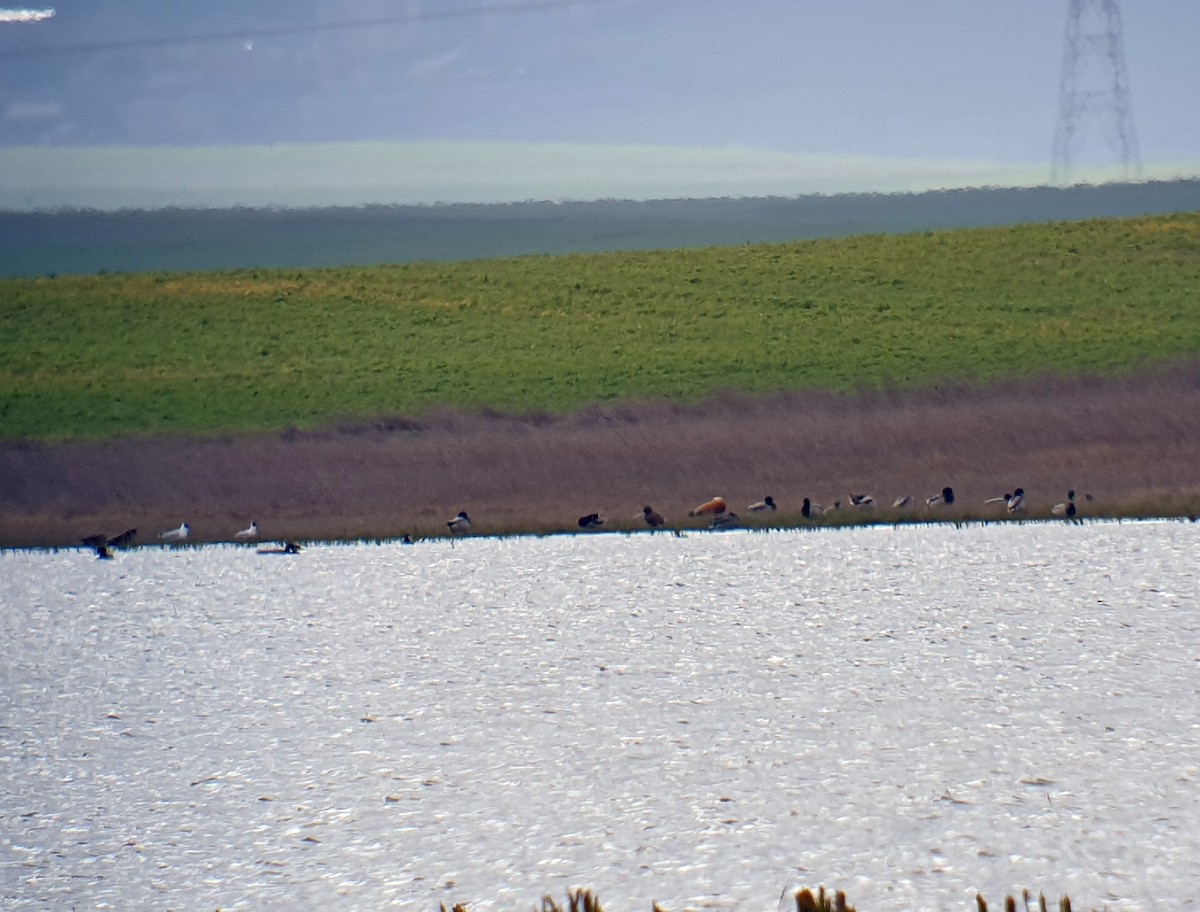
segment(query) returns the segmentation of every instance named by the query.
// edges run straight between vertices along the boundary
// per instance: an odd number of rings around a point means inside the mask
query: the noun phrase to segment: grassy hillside
[[[717,389],[771,390],[931,384],[946,377],[989,379],[1047,370],[1115,372],[1153,361],[1200,354],[1200,212],[1182,215],[708,249],[306,270],[117,275],[0,280],[0,437],[56,438],[161,431],[208,431],[317,425],[347,416],[420,413],[435,407],[562,411],[596,401],[656,397],[696,400]]]

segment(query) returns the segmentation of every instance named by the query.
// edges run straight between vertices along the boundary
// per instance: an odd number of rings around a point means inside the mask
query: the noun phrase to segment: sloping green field
[[[666,397],[693,401],[721,388],[753,391],[930,384],[946,378],[986,379],[1042,372],[1118,372],[1156,361],[1200,355],[1200,212],[1169,216],[723,248],[294,271],[245,271],[0,280],[0,436],[50,439],[162,431],[205,432],[318,425],[350,416],[415,415],[434,407],[562,411],[599,401]]]

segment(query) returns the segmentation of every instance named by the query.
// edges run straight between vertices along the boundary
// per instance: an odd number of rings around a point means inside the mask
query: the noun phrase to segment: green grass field
[[[1048,371],[1112,373],[1200,352],[1200,212],[1169,216],[723,248],[332,269],[116,275],[0,280],[0,436],[54,439],[165,431],[204,432],[314,426],[353,417],[421,413],[436,407],[560,412],[595,402],[655,398],[694,401],[722,388],[761,391],[931,385],[948,378],[982,380]]]

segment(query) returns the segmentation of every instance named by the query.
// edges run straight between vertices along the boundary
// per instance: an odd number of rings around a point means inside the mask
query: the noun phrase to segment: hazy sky
[[[944,172],[947,187],[992,174],[1049,175],[1069,0],[644,0],[213,0],[188,5],[151,0],[62,0],[0,11],[0,152],[18,147],[235,146],[286,144],[291,155],[309,144],[478,143],[461,177],[482,198],[493,192],[489,158],[504,172],[527,158],[538,163],[574,161],[602,186],[605,168],[620,171],[613,178],[671,181],[663,150],[679,152],[681,162],[723,153],[736,191],[738,172],[772,161],[785,175],[805,162],[845,161],[848,169],[900,159],[906,167]],[[1126,0],[1121,6],[1133,125],[1146,174],[1195,173],[1200,154],[1200,107],[1191,100],[1200,86],[1200,3],[1195,0]],[[1113,161],[1116,153],[1099,137],[1105,118],[1080,118],[1085,141],[1075,154],[1079,165]],[[0,189],[11,195],[14,181],[53,180],[21,172],[10,155]],[[234,184],[255,182],[225,149],[218,158]],[[399,153],[409,183],[422,182],[410,160]],[[608,157],[612,146],[625,149],[618,166]],[[638,149],[645,150],[646,172],[638,171]],[[320,169],[336,167],[325,154]],[[172,177],[187,185],[188,171]]]

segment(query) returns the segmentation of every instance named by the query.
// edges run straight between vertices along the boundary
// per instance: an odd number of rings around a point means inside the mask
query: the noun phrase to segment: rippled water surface
[[[475,909],[523,909],[574,884],[595,888],[608,910],[697,908],[775,910],[787,886],[828,884],[865,910],[973,909],[976,889],[998,905],[1006,891],[1069,892],[1077,908],[1200,910],[1200,526],[1184,523],[885,528],[760,534],[624,535],[314,547],[295,557],[257,555],[253,548],[135,549],[103,563],[82,552],[0,552],[0,906],[6,909],[431,909],[462,900]]]

